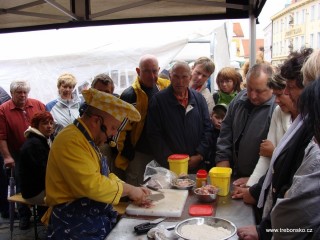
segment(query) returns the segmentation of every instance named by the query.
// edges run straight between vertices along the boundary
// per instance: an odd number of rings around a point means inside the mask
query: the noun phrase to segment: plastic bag
[[[147,234],[147,236],[149,239],[162,240],[173,240],[178,239],[178,236],[173,232],[175,231],[168,231],[165,226],[161,225],[158,226],[149,230]]]
[[[171,183],[173,179],[177,178],[177,175],[173,172],[167,169],[162,167],[154,160],[147,164],[146,169],[144,175],[144,180],[145,180],[150,177],[150,179],[147,183],[147,185],[155,188],[162,189],[167,189],[171,188]]]

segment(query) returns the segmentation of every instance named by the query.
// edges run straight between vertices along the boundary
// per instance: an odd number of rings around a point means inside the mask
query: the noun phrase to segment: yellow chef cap
[[[127,118],[132,121],[140,121],[141,117],[140,114],[134,106],[116,97],[111,94],[105,93],[92,88],[87,89],[89,90],[83,90],[82,93],[86,103],[91,106],[101,110],[108,113],[118,120],[122,122],[125,118]]]

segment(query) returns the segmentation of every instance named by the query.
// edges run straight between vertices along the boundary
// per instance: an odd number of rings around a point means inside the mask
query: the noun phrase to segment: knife
[[[157,194],[151,194],[147,196],[147,199],[154,201],[158,201],[164,198],[165,197],[164,194],[160,193],[155,193]]]
[[[160,190],[158,190],[160,189],[152,186],[146,185],[146,187],[154,191],[159,192],[163,192]]]
[[[145,179],[141,185],[142,186],[146,184],[151,178],[151,176],[149,176],[149,177]]]

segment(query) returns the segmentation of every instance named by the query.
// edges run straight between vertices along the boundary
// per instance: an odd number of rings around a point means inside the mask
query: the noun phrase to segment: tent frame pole
[[[250,28],[249,37],[250,49],[249,66],[252,67],[256,62],[256,53],[255,55],[256,49],[256,18],[254,15],[254,0],[250,0],[249,19],[249,30]]]

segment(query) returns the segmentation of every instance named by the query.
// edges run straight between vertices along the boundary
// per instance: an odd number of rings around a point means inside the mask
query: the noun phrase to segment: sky
[[[258,30],[263,32],[263,29],[268,26],[271,22],[271,17],[282,10],[285,6],[286,4],[292,2],[289,0],[267,0],[261,13],[258,18],[260,23],[260,24],[257,25]]]

